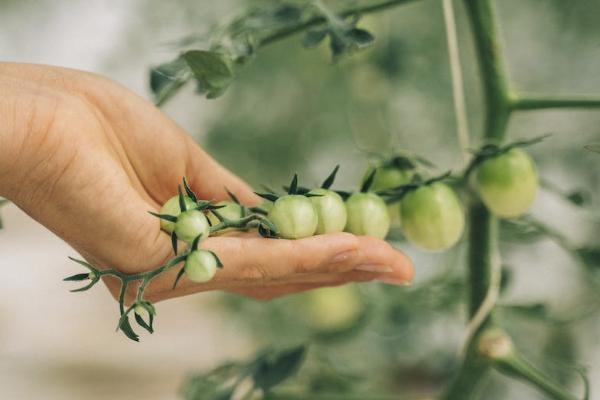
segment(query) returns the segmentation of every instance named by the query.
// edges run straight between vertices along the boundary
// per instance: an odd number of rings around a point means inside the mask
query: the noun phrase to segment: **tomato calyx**
[[[452,172],[447,170],[446,172],[428,179],[424,179],[420,174],[415,174],[412,181],[409,183],[398,186],[394,188],[375,192],[380,196],[385,199],[386,203],[394,203],[399,201],[409,193],[423,186],[428,186],[434,183],[450,180]]]
[[[502,146],[491,143],[485,144],[478,149],[471,151],[474,156],[473,158],[465,170],[464,177],[468,178],[470,175],[480,164],[489,159],[494,158],[507,152],[515,148],[522,148],[531,146],[541,142],[550,136],[550,134],[547,134],[539,136],[530,139],[523,139],[514,141]]]

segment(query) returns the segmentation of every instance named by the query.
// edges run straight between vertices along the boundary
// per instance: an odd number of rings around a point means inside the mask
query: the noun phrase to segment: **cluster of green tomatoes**
[[[296,174],[283,195],[271,190],[257,194],[267,200],[259,207],[246,208],[231,194],[232,200],[213,203],[197,199],[184,182],[188,194],[176,196],[166,202],[157,216],[161,218],[161,229],[172,234],[174,246],[177,240],[195,244],[185,260],[184,271],[191,281],[204,282],[211,279],[221,264],[215,253],[198,248],[197,244],[210,235],[253,227],[247,223],[254,221],[262,236],[289,239],[299,239],[315,235],[346,231],[358,235],[365,235],[385,239],[392,225],[400,226],[407,240],[418,247],[430,251],[443,251],[455,245],[461,237],[465,226],[465,213],[456,189],[461,181],[446,174],[425,180],[419,174],[417,162],[406,156],[398,156],[371,166],[365,175],[359,191],[350,192],[331,189],[340,166],[335,168],[320,187],[312,189],[299,186]],[[527,212],[535,198],[538,186],[535,164],[529,155],[518,146],[499,147],[484,147],[475,158],[463,180],[470,180],[480,198],[492,213],[507,218],[517,217]]]

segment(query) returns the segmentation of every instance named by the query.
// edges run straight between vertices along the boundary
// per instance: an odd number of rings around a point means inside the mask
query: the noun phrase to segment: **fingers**
[[[149,288],[153,294],[148,295],[156,300],[209,290],[244,289],[254,287],[263,289],[268,286],[285,284],[292,285],[287,289],[294,290],[294,285],[326,285],[333,285],[355,281],[361,282],[376,279],[389,283],[401,285],[407,284],[413,277],[413,266],[408,258],[381,240],[365,237],[359,237],[344,233],[317,236],[295,241],[257,238],[227,237],[209,238],[202,247],[214,251],[224,264],[224,268],[218,271],[212,281],[204,284],[194,284],[183,277],[175,291],[171,290],[172,283],[180,266],[176,267],[166,274],[156,279]]]

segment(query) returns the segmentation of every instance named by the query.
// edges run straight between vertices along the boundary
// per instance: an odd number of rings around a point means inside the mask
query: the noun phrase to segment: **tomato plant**
[[[165,202],[160,211],[160,214],[169,215],[176,217],[178,217],[181,212],[181,209],[179,205],[179,196],[173,196],[166,202]],[[167,232],[171,233],[175,228],[175,223],[167,220],[161,219],[160,222],[161,228]],[[187,209],[190,209],[196,206],[195,202],[187,196],[185,196],[184,199]]]
[[[465,230],[465,278],[456,264],[463,262],[462,253],[451,264],[450,272],[407,292],[396,290],[384,293],[381,318],[393,320],[394,328],[410,325],[420,316],[410,310],[417,301],[430,305],[460,304],[465,296],[468,321],[462,355],[457,347],[438,371],[452,365],[452,378],[440,373],[433,381],[437,387],[443,378],[449,380],[439,397],[444,400],[472,399],[482,391],[481,385],[493,370],[526,381],[556,400],[575,400],[574,395],[534,365],[525,361],[503,327],[502,313],[511,307],[500,301],[501,289],[510,276],[502,267],[506,249],[499,247],[506,229],[521,229],[526,237],[549,237],[582,264],[596,266],[599,252],[592,246],[573,244],[568,235],[531,218],[520,218],[532,205],[538,186],[536,165],[521,148],[523,143],[508,141],[507,128],[514,113],[553,108],[591,108],[600,106],[598,98],[561,96],[528,96],[513,88],[505,66],[505,56],[492,0],[462,0],[464,18],[471,26],[474,59],[478,61],[481,87],[469,101],[462,97],[460,54],[451,30],[452,1],[443,1],[447,30],[457,137],[445,143],[458,143],[460,147],[453,150],[464,159],[445,180],[418,175],[414,167],[377,163],[368,171],[362,189],[356,193],[333,191],[327,187],[312,189],[298,188],[296,178],[282,197],[272,192],[262,195],[270,201],[261,212],[240,206],[241,214],[222,211],[187,194],[194,203],[190,209],[209,213],[213,226],[208,229],[210,236],[228,229],[255,229],[264,237],[300,238],[323,232],[337,231],[343,224],[337,194],[346,201],[346,231],[383,238],[388,234],[390,219],[387,207],[401,214],[405,238],[424,250],[442,251],[456,245]],[[383,0],[333,4],[323,1],[265,2],[218,29],[208,37],[209,48],[189,49],[196,44],[186,41],[186,47],[175,59],[152,70],[151,85],[157,104],[163,104],[188,82],[195,81],[200,92],[211,98],[220,96],[233,85],[239,71],[258,56],[263,48],[297,33],[304,33],[304,46],[315,47],[327,42],[334,61],[371,45],[376,38],[360,22],[361,15],[404,4],[406,0]],[[400,81],[404,60],[413,51],[405,31],[403,37],[386,37],[384,50],[361,60],[368,64],[367,75],[375,80],[385,73]],[[223,381],[235,385],[252,375],[254,386],[266,394],[288,374],[274,372],[294,368],[270,368],[273,364],[262,355],[244,367],[235,380],[228,376]],[[333,301],[327,296],[315,302],[315,317],[317,331],[336,320],[354,319],[333,307],[350,300],[340,296]],[[309,101],[294,102],[295,108],[310,102],[310,116],[329,113],[334,108],[348,110],[363,108],[379,109],[380,104],[352,102],[348,90],[326,105],[331,108],[321,110]],[[165,222],[176,223],[181,211],[187,212],[187,203],[180,196],[176,204],[159,215]],[[198,235],[186,250],[164,266],[164,270],[187,261],[204,235]],[[355,92],[368,89],[353,81],[352,66],[340,64],[332,74],[357,86]],[[276,156],[300,162],[305,154],[285,153],[281,142],[271,136],[260,143],[275,142]],[[514,308],[526,313],[541,315],[544,322],[553,321],[544,308],[519,303]],[[386,359],[396,368],[404,355],[386,342]],[[106,272],[87,265],[91,272],[70,279],[97,282]],[[263,157],[247,157],[253,163],[265,156],[244,138],[240,152]],[[311,391],[323,389],[319,382],[298,394],[292,393],[288,398],[320,398]],[[286,123],[276,129],[303,124],[305,115],[293,108],[295,119],[280,118]],[[238,106],[247,100],[240,89],[228,98]],[[130,336],[131,330],[121,303],[121,329]],[[354,393],[350,390],[339,395],[347,399],[378,397]],[[441,285],[452,294],[434,302]],[[372,138],[377,127],[366,125],[364,137]],[[215,380],[215,374],[202,381],[201,392]],[[319,139],[310,149],[317,152],[328,141]],[[584,202],[584,196],[565,196],[573,204]],[[408,103],[389,97],[385,102],[405,107]],[[482,120],[475,133],[469,131],[469,122]],[[418,134],[433,136],[441,132],[426,128]],[[396,399],[399,383],[395,382],[388,394]],[[312,365],[319,375],[332,366]],[[384,378],[393,382],[399,375],[395,370]],[[299,358],[296,351],[288,365],[297,366]],[[223,122],[219,131],[238,131]],[[437,119],[440,113],[432,106],[431,119]],[[361,343],[369,352],[372,337]],[[391,331],[385,340],[407,331]],[[402,246],[402,239],[390,236],[396,245]],[[276,359],[285,365],[289,353]],[[242,120],[245,125],[252,115],[243,114]],[[588,145],[589,151],[598,151],[598,145]],[[371,387],[379,387],[381,381],[371,382]],[[401,130],[402,126],[392,126],[390,131]],[[475,192],[467,184],[471,177]],[[482,145],[477,150],[470,140]],[[500,222],[497,217],[514,219]],[[429,18],[434,18],[436,13],[427,12]],[[318,167],[310,162],[309,171]],[[387,124],[395,118],[383,118]],[[377,153],[389,153],[386,147]],[[393,344],[401,348],[401,339]],[[131,278],[124,277],[125,287]],[[264,127],[260,124],[247,130]]]
[[[187,276],[192,282],[201,283],[211,280],[215,274],[218,266],[218,262],[216,256],[212,252],[204,250],[195,250],[190,253],[187,258],[184,265],[184,269]]]

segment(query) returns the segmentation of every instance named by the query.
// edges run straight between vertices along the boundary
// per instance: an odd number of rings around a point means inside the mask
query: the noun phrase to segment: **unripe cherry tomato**
[[[501,217],[510,218],[521,216],[529,210],[535,199],[539,185],[535,163],[531,157],[523,150],[518,148],[514,148],[506,152],[485,160],[476,169],[476,187],[486,207],[493,213]]]
[[[367,235],[382,239],[387,235],[390,225],[390,218],[386,204],[379,196],[372,192],[364,193],[353,193],[346,201],[347,217],[346,231],[358,235]]]
[[[340,287],[325,288],[314,290],[307,294],[306,301],[303,303],[305,312],[310,326],[314,329],[323,332],[341,331],[348,328],[358,321],[365,310],[365,306],[356,287],[350,284],[339,286]]]
[[[230,220],[239,220],[242,216],[242,207],[238,204],[234,202],[230,201],[222,201],[215,204],[217,206],[226,206],[216,210],[219,214],[226,218]],[[210,222],[213,226],[221,222],[212,212],[208,212],[207,217]]]
[[[347,214],[346,207],[343,200],[339,194],[331,190],[320,188],[309,191],[312,194],[319,195],[310,197],[310,199],[316,211],[318,218],[318,224],[315,234],[321,234],[339,232],[343,231],[345,227],[347,219]]]
[[[162,207],[159,214],[173,215],[172,216],[178,217],[181,212],[179,205],[179,196],[176,195],[168,200]],[[175,229],[175,223],[161,219],[160,224],[162,229],[170,233]],[[185,196],[184,199],[186,206],[188,210],[192,209],[196,207],[196,203],[189,197]]]
[[[204,250],[195,250],[190,253],[187,258],[184,265],[185,272],[189,280],[198,283],[206,282],[212,279],[216,272],[218,265],[217,259],[215,257],[211,252]]]
[[[412,181],[415,173],[414,169],[403,169],[392,166],[371,166],[367,171],[363,180],[367,178],[372,172],[374,167],[376,170],[373,180],[373,182],[369,190],[374,192],[394,188]],[[388,205],[388,212],[392,222],[401,224],[400,209],[399,201]]]
[[[268,219],[275,224],[282,238],[291,239],[297,239],[311,236],[315,233],[318,223],[318,218],[316,210],[311,201],[308,197],[300,195],[285,195],[276,200],[268,214]]]
[[[465,218],[462,206],[454,190],[444,183],[437,182],[422,186],[409,192],[402,198],[401,211],[404,232],[409,241],[421,248],[433,251],[441,251],[451,247],[458,241],[463,232],[465,224]]]
[[[201,234],[204,240],[209,236],[209,230],[210,226],[206,217],[201,211],[195,210],[190,210],[181,213],[176,221],[174,231],[177,237],[181,240],[190,243]]]

